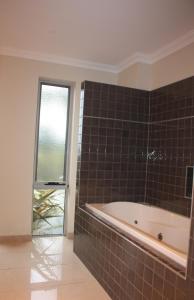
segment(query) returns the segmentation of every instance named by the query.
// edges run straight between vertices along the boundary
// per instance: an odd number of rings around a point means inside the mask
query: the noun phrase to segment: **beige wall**
[[[118,78],[117,82],[119,85],[131,87],[136,88],[138,87],[138,64],[135,64],[124,70],[118,74]]]
[[[123,71],[118,74],[118,84],[130,87],[140,88],[141,89],[152,90],[159,87],[175,82],[194,75],[194,43],[164,58],[153,64],[147,64],[139,63],[132,66]]]
[[[167,84],[172,83],[185,78],[192,76],[194,76],[194,43],[172,54],[152,65],[152,84],[151,88],[154,89],[163,86]]]
[[[91,80],[109,83],[116,83],[116,75],[109,73],[78,68],[61,65],[11,57],[0,56],[0,139],[1,143],[0,154],[0,235],[27,235],[31,233],[32,182],[33,176],[34,148],[37,100],[38,82],[39,77],[44,77],[49,79],[70,81],[75,82],[75,91],[73,105],[72,145],[70,159],[70,187],[68,207],[68,233],[73,232],[74,218],[76,163],[77,141],[77,131],[79,115],[79,98],[81,81],[85,80]]]
[[[136,63],[118,74],[118,84],[122,86],[127,86],[133,88],[137,88],[146,90],[150,90],[152,83],[152,70],[150,67],[150,65],[142,63]]]

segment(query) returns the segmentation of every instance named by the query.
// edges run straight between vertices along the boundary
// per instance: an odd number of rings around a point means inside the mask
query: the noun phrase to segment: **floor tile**
[[[13,242],[15,243],[0,244],[0,300],[60,300],[64,299],[71,300],[106,300],[110,299],[106,293],[73,252],[73,242],[63,237],[47,238],[34,238],[32,242],[21,243]]]

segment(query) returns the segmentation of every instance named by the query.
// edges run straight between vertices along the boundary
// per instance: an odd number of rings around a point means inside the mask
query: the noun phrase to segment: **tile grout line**
[[[159,123],[163,123],[167,122],[176,121],[190,119],[194,118],[194,115],[190,116],[176,118],[168,119],[157,121],[147,122],[151,125],[154,124],[152,125]]]
[[[86,115],[84,115],[83,118],[86,117],[84,118],[98,119],[114,121],[128,122],[131,123],[137,123],[149,125],[153,125],[155,124],[169,122],[183,120],[190,119],[194,118],[194,115],[190,116],[177,118],[161,120],[159,121],[155,121],[149,122],[151,121],[146,122],[131,120],[122,119],[101,117]],[[150,110],[150,107],[149,108]],[[149,113],[150,115],[150,112]]]
[[[146,202],[147,188],[147,179],[148,175],[147,177],[148,169],[148,158],[149,146],[150,130],[150,123],[149,121],[147,125],[148,126],[147,141],[146,157],[146,169],[145,180],[144,195],[144,203]],[[149,97],[149,104],[148,119],[150,121],[150,94]]]
[[[137,121],[133,120],[120,119],[114,118],[102,117],[98,117],[94,116],[84,115],[83,117],[94,119],[98,119],[107,120],[113,121],[128,122],[135,123],[148,124],[148,122]]]

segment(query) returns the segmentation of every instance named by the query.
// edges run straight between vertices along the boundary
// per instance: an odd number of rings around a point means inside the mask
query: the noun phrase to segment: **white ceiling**
[[[60,61],[65,60],[73,63],[75,61],[84,63],[84,61],[96,67],[104,64],[113,69],[116,66],[122,65],[124,61],[129,63],[132,58],[140,59],[159,52],[161,48],[167,47],[174,41],[176,47],[177,40],[183,41],[185,34],[187,38],[194,38],[194,0],[84,0],[0,0],[0,53],[6,51],[26,55],[45,57]]]

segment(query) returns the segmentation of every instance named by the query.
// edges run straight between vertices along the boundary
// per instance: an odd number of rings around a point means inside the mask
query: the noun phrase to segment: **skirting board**
[[[17,242],[27,242],[32,240],[32,236],[30,235],[17,235],[15,236],[0,236],[0,243],[4,243]]]

